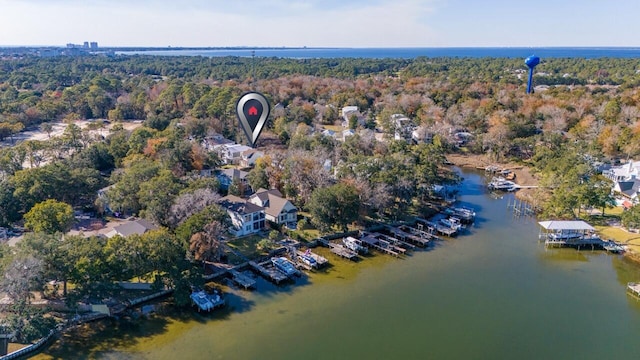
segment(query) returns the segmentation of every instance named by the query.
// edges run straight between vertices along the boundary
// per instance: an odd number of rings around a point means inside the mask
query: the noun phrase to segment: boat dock
[[[238,271],[236,269],[232,269],[228,271],[232,276],[232,278],[233,282],[240,286],[242,286],[245,290],[256,287],[256,281],[248,275]]]
[[[444,236],[453,237],[457,236],[458,232],[456,229],[430,221],[423,219],[418,219],[418,221],[422,223],[424,227],[425,225],[429,231],[437,233]]]
[[[358,254],[340,244],[333,243],[329,242],[327,242],[327,246],[329,247],[331,252],[339,256],[350,260],[354,260],[358,259]]]
[[[213,294],[209,294],[204,291],[199,291],[191,294],[190,297],[195,305],[197,306],[199,311],[210,311],[214,309],[225,305],[225,300],[216,292]]]
[[[328,263],[328,260],[322,256],[321,256],[310,251],[306,252],[306,253],[302,251],[298,250],[297,253],[298,256],[307,255],[312,257],[316,262],[316,268],[320,268]]]
[[[373,233],[365,236],[360,239],[365,246],[375,249],[379,251],[393,256],[398,257],[406,251],[405,249],[401,249],[404,251],[400,251],[401,248],[397,247],[386,241],[378,238],[380,235],[379,233]]]
[[[398,227],[387,227],[387,230],[402,241],[404,242],[422,247],[426,247],[428,246],[433,235],[418,230],[407,226],[402,225]]]
[[[399,229],[410,233],[415,236],[417,236],[422,239],[424,240],[428,240],[427,246],[431,241],[437,240],[441,240],[440,238],[433,233],[424,230],[424,225],[422,224],[417,224],[416,227],[409,226],[403,225],[399,227]]]
[[[262,263],[257,263],[253,261],[250,261],[249,264],[257,273],[266,278],[272,281],[277,284],[288,279],[286,275],[279,271],[274,267],[271,264],[270,260]]]
[[[631,295],[640,300],[640,283],[637,283],[631,282],[627,284],[627,290]]]

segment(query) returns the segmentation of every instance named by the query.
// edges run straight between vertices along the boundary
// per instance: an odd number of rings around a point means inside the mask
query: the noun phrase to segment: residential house
[[[219,147],[224,145],[233,144],[235,143],[231,140],[225,138],[220,134],[215,134],[207,136],[202,142],[202,147],[208,151],[214,151]]]
[[[348,128],[350,124],[349,123],[352,116],[356,116],[358,125],[362,126],[366,126],[366,121],[365,117],[361,114],[357,106],[347,106],[342,108],[342,119],[343,117],[342,125],[343,127]]]
[[[243,152],[239,163],[240,166],[245,168],[252,167],[255,165],[256,160],[264,156],[264,152],[254,149],[250,149]]]
[[[355,130],[351,129],[346,130],[342,131],[342,139],[343,141],[347,139],[346,138],[350,136],[354,136],[355,134]]]
[[[291,229],[295,229],[297,225],[297,208],[289,201],[276,189],[267,190],[265,189],[259,189],[256,193],[249,198],[248,201],[265,209],[266,219],[276,224],[286,226]]]
[[[215,149],[217,150],[221,160],[225,164],[239,164],[241,159],[244,152],[253,149],[245,145],[233,144],[225,144]]]
[[[638,176],[640,172],[640,162],[635,162],[631,160],[627,163],[620,166],[614,166],[604,171],[603,170],[603,175],[613,181],[614,185],[612,191],[618,198],[618,203],[621,204],[627,203],[636,204],[640,203],[640,177]]]
[[[105,234],[108,239],[117,235],[124,237],[129,236],[133,234],[141,235],[149,231],[158,229],[159,227],[145,219],[140,219],[133,221],[129,221],[120,225],[116,226],[110,231]]]
[[[236,169],[217,169],[216,172],[216,176],[220,183],[220,189],[227,191],[234,180],[239,181],[241,185],[245,187],[245,192],[250,191],[250,187],[247,178],[248,172]]]
[[[336,134],[336,132],[332,130],[328,129],[326,129],[321,132],[321,133],[323,136],[335,138]]]
[[[604,171],[603,175],[608,178],[615,182],[626,181],[631,181],[639,177],[640,169],[640,162],[635,162],[631,160],[624,165],[612,167]]]
[[[220,199],[219,205],[226,210],[230,217],[232,225],[229,229],[229,232],[236,236],[243,236],[257,233],[265,227],[265,209],[262,207],[234,195],[229,195]]]
[[[412,134],[415,129],[415,126],[412,120],[406,116],[402,114],[392,114],[391,117],[391,121],[393,125],[394,129],[394,139],[399,140],[412,141]]]
[[[411,137],[415,143],[419,144],[423,143],[427,143],[428,144],[433,142],[433,138],[434,134],[428,130],[425,126],[421,126],[416,128],[416,129],[412,131]]]
[[[621,181],[615,182],[613,189],[614,194],[618,195],[621,199],[621,201],[617,201],[622,204],[625,200],[632,204],[636,204],[640,203],[640,179],[634,179],[629,181]]]

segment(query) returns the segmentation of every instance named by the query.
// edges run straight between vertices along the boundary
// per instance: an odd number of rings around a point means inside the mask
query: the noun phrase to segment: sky
[[[511,47],[576,46],[640,46],[640,22],[636,19],[640,11],[640,1],[636,0],[331,0],[0,0],[0,46],[81,44],[85,41],[97,41],[100,46],[221,47],[229,46],[290,47]]]

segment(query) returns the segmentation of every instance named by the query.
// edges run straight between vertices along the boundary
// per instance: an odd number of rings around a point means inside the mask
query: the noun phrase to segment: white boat
[[[287,259],[283,257],[275,257],[271,259],[272,263],[275,267],[286,275],[288,276],[292,276],[298,274],[298,271],[292,263]]]
[[[452,216],[448,218],[444,218],[440,219],[440,222],[444,225],[452,229],[458,230],[462,229],[463,226],[460,219],[456,217]]]
[[[352,237],[347,237],[342,240],[345,247],[359,254],[364,254],[368,253],[368,249],[362,245],[361,244],[358,240]]]
[[[211,294],[203,290],[199,291],[193,292],[190,297],[195,305],[201,310],[206,311],[210,311],[214,309],[225,305],[225,301],[219,292],[215,291]]]
[[[316,259],[312,256],[308,250],[304,253],[300,255],[299,256],[300,260],[304,263],[310,266],[315,268],[318,267],[318,263]]]
[[[494,177],[490,183],[488,185],[488,189],[491,190],[514,191],[517,189],[517,185],[512,181],[507,180],[501,177]]]

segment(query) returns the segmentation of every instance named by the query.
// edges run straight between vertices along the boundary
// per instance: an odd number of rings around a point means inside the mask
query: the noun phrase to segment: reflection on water
[[[340,259],[321,249],[334,265],[324,272],[310,274],[293,284],[278,287],[260,279],[256,292],[227,289],[229,306],[224,310],[207,315],[186,311],[166,317],[126,324],[107,324],[87,341],[75,341],[69,336],[39,358],[170,359],[253,359],[262,358],[295,359],[427,358],[442,359],[565,359],[636,359],[640,353],[640,302],[630,299],[625,292],[626,282],[640,280],[638,267],[619,256],[597,251],[578,251],[571,249],[547,249],[537,240],[538,230],[534,219],[514,218],[507,208],[511,193],[497,200],[484,190],[482,173],[464,173],[465,183],[461,191],[461,200],[479,213],[479,221],[466,235],[438,243],[432,251],[417,252],[402,261],[379,253],[355,263]]]

